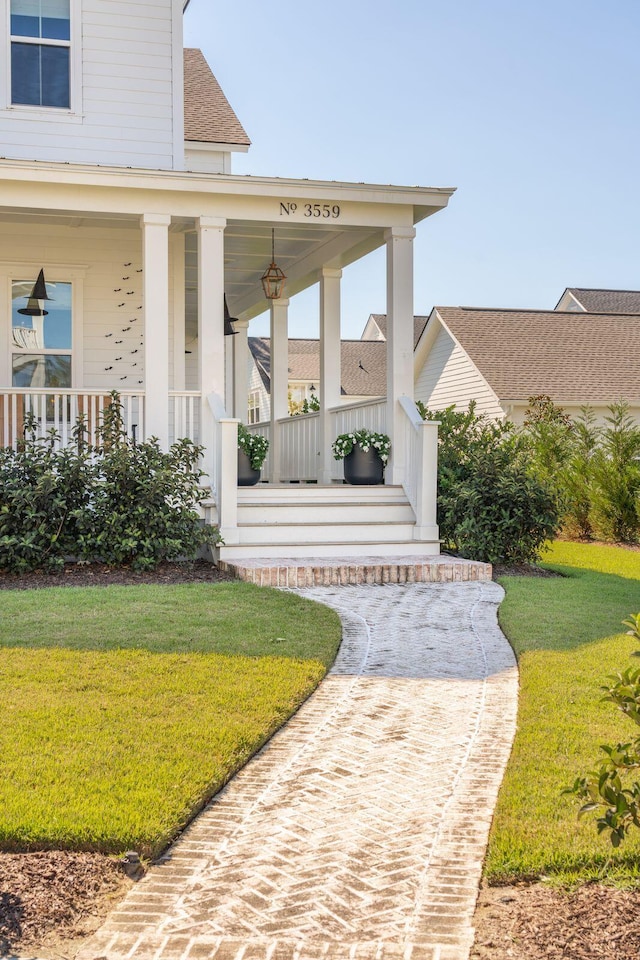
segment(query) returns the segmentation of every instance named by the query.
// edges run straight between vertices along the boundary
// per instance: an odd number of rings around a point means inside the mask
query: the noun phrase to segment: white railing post
[[[402,395],[399,399],[399,406],[404,415],[404,428],[405,467],[402,485],[414,511],[416,520],[413,536],[416,541],[436,541],[440,538],[437,523],[437,464],[438,422],[423,421],[413,400]]]
[[[213,457],[214,468],[213,475],[213,484],[218,514],[218,524],[221,536],[227,544],[239,543],[239,535],[237,519],[237,491],[238,429],[239,419],[227,417],[221,397],[216,394],[210,394],[207,399],[214,420]]]

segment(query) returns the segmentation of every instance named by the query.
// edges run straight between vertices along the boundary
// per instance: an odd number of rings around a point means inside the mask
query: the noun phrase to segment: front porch
[[[163,448],[185,436],[204,447],[202,467],[211,495],[205,519],[219,524],[224,541],[221,559],[274,556],[436,555],[439,551],[436,511],[437,426],[421,422],[413,400],[413,224],[445,207],[452,190],[270,180],[260,178],[79,168],[0,161],[0,280],[12,294],[0,303],[0,445],[15,445],[22,437],[27,414],[33,414],[39,436],[54,430],[61,444],[72,443],[75,418],[83,416],[92,442],[112,389],[121,396],[126,430],[139,441],[155,436]],[[380,246],[386,247],[387,305],[387,395],[345,405],[340,392],[340,288],[343,268]],[[249,492],[237,488],[237,424],[248,419],[248,325],[267,308],[271,309],[271,418],[249,428],[267,436],[271,445],[261,484]],[[288,417],[288,298],[316,283],[319,291],[320,411]],[[383,486],[365,491],[343,484],[342,462],[333,460],[331,445],[337,435],[364,427],[390,435],[392,449]],[[47,322],[32,328],[15,317],[30,282],[42,268],[54,289],[53,298],[66,298],[68,317],[57,320],[58,341],[47,341]],[[287,277],[286,297],[267,302],[260,281],[276,228],[277,258]],[[224,296],[235,319],[235,336],[224,336]]]

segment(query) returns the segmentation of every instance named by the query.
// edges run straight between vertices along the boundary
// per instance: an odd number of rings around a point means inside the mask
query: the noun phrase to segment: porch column
[[[270,449],[270,482],[278,482],[280,478],[280,468],[281,448],[277,420],[288,416],[288,315],[289,299],[271,300],[270,317],[270,336],[271,358],[270,370],[271,394]]]
[[[386,483],[400,485],[405,478],[404,415],[397,398],[404,395],[413,399],[414,387],[413,348],[413,241],[416,232],[413,227],[393,227],[384,232],[387,248],[387,432],[391,439],[391,455],[386,471]]]
[[[233,345],[234,373],[233,377],[234,387],[234,400],[233,415],[244,423],[247,423],[248,405],[248,336],[249,320],[236,319],[234,323],[236,334],[232,339]]]
[[[319,443],[320,457],[318,481],[323,484],[331,484],[333,457],[331,447],[333,441],[331,421],[329,410],[339,404],[341,381],[341,338],[340,321],[341,317],[340,284],[343,270],[323,267],[320,278],[320,400],[319,427]]]
[[[186,387],[185,352],[186,343],[185,336],[185,238],[184,234],[172,234],[173,270],[173,389],[177,391],[184,391]]]
[[[214,429],[213,416],[207,397],[214,392],[220,399],[220,403],[224,403],[225,389],[224,296],[224,239],[225,219],[213,217],[199,217],[196,222],[198,237],[198,363],[201,398],[200,403],[200,441],[205,447],[203,469],[209,478],[214,477]]]
[[[163,450],[168,450],[169,442],[169,238],[168,229],[172,219],[169,215],[155,214],[143,214],[141,218],[143,258],[143,295],[145,328],[144,347],[145,377],[145,433],[147,437],[153,436],[157,437]]]

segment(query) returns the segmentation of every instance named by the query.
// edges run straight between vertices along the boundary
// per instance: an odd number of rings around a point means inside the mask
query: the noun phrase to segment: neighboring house
[[[370,314],[360,339],[366,341],[387,340],[387,319],[386,314]],[[414,318],[413,328],[414,351],[416,347],[428,320],[428,316],[422,316],[416,315]]]
[[[535,395],[547,395],[571,415],[578,415],[581,406],[590,405],[600,420],[606,415],[608,405],[620,399],[627,401],[634,417],[640,421],[640,318],[636,315],[576,312],[478,309],[461,307],[434,307],[417,347],[415,396],[432,409],[442,409],[450,405],[466,408],[471,400],[477,401],[477,412],[496,418],[508,417],[518,424],[522,422],[529,398]]]
[[[435,471],[426,484],[415,481],[424,465],[406,427],[415,430],[412,390],[412,277],[414,225],[445,208],[454,190],[232,175],[232,154],[249,149],[249,140],[199,50],[183,50],[183,0],[0,0],[0,44],[5,68],[0,71],[0,351],[0,444],[15,444],[21,439],[25,413],[33,411],[42,434],[55,428],[66,443],[79,411],[94,425],[111,389],[121,393],[127,426],[140,438],[156,436],[164,448],[177,436],[188,436],[204,446],[203,469],[212,489],[210,516],[221,524],[225,556],[256,556],[282,549],[288,556],[366,553],[438,552],[434,502]],[[269,480],[315,479],[328,484],[335,475],[330,443],[343,425],[383,425],[393,441],[386,477],[404,496],[413,522],[370,532],[377,515],[374,491],[359,523],[337,529],[336,509],[322,500],[316,513],[327,509],[332,522],[285,527],[295,490],[287,489],[285,513],[256,529],[247,518],[244,501],[235,484],[235,418],[244,415],[248,390],[248,322],[270,308],[272,357]],[[340,286],[342,269],[383,245],[386,249],[387,298],[393,334],[386,342],[387,399],[334,414],[341,397]],[[320,410],[315,420],[282,425],[287,407],[287,299],[318,282],[320,287]],[[275,234],[275,260],[287,278],[284,298],[267,301],[261,280],[270,260]],[[224,296],[236,323],[236,336],[224,336]],[[45,295],[32,295],[39,271],[44,270]],[[305,498],[320,497],[320,485]],[[346,503],[358,492],[341,493]]]
[[[560,311],[617,314],[640,314],[640,291],[579,288],[566,288],[554,310]]]
[[[340,389],[340,402],[349,403],[376,397],[384,397],[386,390],[386,346],[380,341],[341,340]],[[288,339],[288,393],[293,404],[298,404],[313,397],[320,398],[320,342],[315,339]],[[249,386],[249,424],[270,419],[271,364],[270,339],[266,337],[249,337],[250,361]]]

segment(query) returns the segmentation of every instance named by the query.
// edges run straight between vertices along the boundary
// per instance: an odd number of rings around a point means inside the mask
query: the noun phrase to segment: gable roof
[[[622,314],[640,314],[640,291],[626,290],[617,290],[590,288],[567,288],[560,299],[559,303],[568,291],[583,308],[586,312],[595,313]]]
[[[425,327],[428,319],[428,316],[420,316],[416,315],[414,318],[414,351]],[[387,314],[371,314],[369,320],[373,319],[385,339],[387,335]]]
[[[435,307],[435,311],[474,363],[501,401],[528,399],[532,395],[547,394],[557,403],[608,403],[619,398],[631,401],[640,400],[640,323],[634,315],[440,307]]]
[[[341,391],[343,395],[354,396],[384,396],[386,392],[386,342],[380,341],[341,340]],[[290,381],[318,381],[320,373],[320,347],[318,339],[290,339],[288,364]],[[248,337],[249,346],[266,389],[270,393],[270,337]]]
[[[224,143],[247,146],[251,142],[213,74],[201,50],[187,47],[184,51],[184,98],[185,120],[185,140],[216,143]]]

